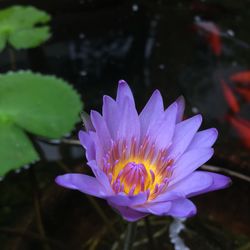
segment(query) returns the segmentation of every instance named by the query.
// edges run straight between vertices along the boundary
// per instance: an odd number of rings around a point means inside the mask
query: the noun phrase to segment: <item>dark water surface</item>
[[[54,1],[0,1],[0,8],[15,4],[34,5],[49,12],[52,16],[52,38],[45,44],[35,49],[16,51],[17,69],[31,69],[35,71],[58,76],[67,80],[74,85],[81,95],[87,112],[93,109],[101,110],[103,94],[114,96],[119,78],[128,81],[134,93],[138,109],[142,108],[154,89],[158,88],[164,97],[165,105],[169,104],[182,94],[186,98],[187,104],[186,116],[202,113],[204,121],[203,128],[214,127],[218,128],[220,137],[215,147],[215,156],[208,164],[219,167],[219,171],[232,171],[242,178],[233,177],[233,185],[228,189],[212,193],[193,199],[198,207],[198,216],[187,221],[185,230],[182,234],[186,244],[191,249],[234,249],[245,250],[250,249],[250,187],[249,183],[250,169],[250,148],[245,146],[236,131],[228,121],[227,117],[233,115],[224,97],[220,81],[225,80],[231,87],[230,75],[236,72],[250,69],[250,35],[249,31],[250,9],[250,1],[148,1],[122,1],[106,0]],[[85,165],[84,152],[80,147],[62,143],[56,144],[35,139],[36,146],[43,156],[43,160],[33,166],[31,171],[23,170],[19,174],[11,173],[0,183],[0,249],[12,250],[31,249],[97,249],[111,249],[113,237],[93,210],[87,197],[81,194],[58,187],[54,184],[54,178],[65,171],[88,172],[88,168],[81,168]],[[222,50],[219,56],[215,55],[202,33],[194,29],[194,23],[198,20],[213,22],[219,27]],[[124,227],[105,202],[97,200],[112,221],[120,230]],[[240,110],[238,116],[245,119],[250,119],[250,103],[240,100]],[[159,236],[159,249],[172,249],[167,230]],[[2,73],[11,69],[8,52],[1,52],[0,67]],[[165,218],[152,218],[153,229],[159,230],[170,222]],[[45,233],[40,230],[36,211],[36,201],[40,201]],[[81,126],[80,123],[71,138],[76,138],[77,131]],[[147,249],[142,243],[136,249]]]

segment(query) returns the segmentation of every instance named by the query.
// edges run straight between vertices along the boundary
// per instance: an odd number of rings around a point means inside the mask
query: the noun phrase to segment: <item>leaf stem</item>
[[[108,218],[94,198],[91,198],[93,197],[87,195],[86,197],[87,197],[91,204],[102,219],[103,221],[107,226],[115,238],[119,238],[119,235],[115,230],[113,226],[110,222]]]
[[[155,249],[155,245],[154,240],[152,236],[151,224],[149,218],[147,217],[145,217],[144,222],[145,220],[146,231],[148,239],[148,248],[149,250],[153,250]]]
[[[137,227],[137,223],[135,222],[131,222],[129,223],[128,224],[127,229],[124,241],[124,246],[123,250],[131,250],[133,246],[133,244],[135,237]]]
[[[39,198],[39,192],[38,188],[37,181],[33,168],[33,166],[32,165],[29,169],[30,181],[32,186],[33,196],[33,200],[35,211],[36,218],[37,228],[42,238],[46,238],[46,236],[42,220],[41,211],[41,206]],[[44,242],[44,250],[49,250],[51,249],[48,244]]]

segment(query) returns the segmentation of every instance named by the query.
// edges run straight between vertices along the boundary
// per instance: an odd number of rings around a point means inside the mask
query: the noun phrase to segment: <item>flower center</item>
[[[156,149],[155,144],[150,142],[149,138],[147,136],[139,145],[133,137],[132,141],[128,142],[124,140],[113,143],[110,149],[104,157],[103,160],[103,170],[107,175],[113,189],[116,193],[123,192],[129,195],[134,195],[146,191],[148,194],[148,199],[154,199],[159,194],[166,189],[172,174],[172,170],[173,160],[168,158],[167,150],[162,150]]]
[[[119,173],[116,179],[116,180],[120,180],[122,186],[123,184],[124,188],[124,192],[131,194],[137,193],[140,191],[145,191],[145,184],[147,184],[148,180],[148,174],[146,169],[144,165],[140,163],[138,164],[134,162],[130,162],[125,165],[125,166]]]

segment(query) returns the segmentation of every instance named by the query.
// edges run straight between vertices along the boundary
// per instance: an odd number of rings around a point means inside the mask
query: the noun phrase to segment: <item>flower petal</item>
[[[57,176],[55,180],[57,184],[67,188],[78,190],[89,195],[95,196],[100,198],[104,198],[107,194],[103,191],[105,190],[102,185],[98,182],[96,178],[89,176],[81,174],[67,174],[63,175]]]
[[[173,138],[173,142],[172,145],[169,150],[169,157],[172,159],[178,159],[184,152],[185,151],[192,140],[195,134],[198,130],[201,124],[202,120],[202,119],[201,115],[197,115],[193,117],[192,117],[177,124],[175,130]]]
[[[95,111],[91,111],[91,119],[97,135],[99,139],[101,145],[103,146],[104,152],[105,153],[109,150],[111,143],[111,137],[105,121],[101,115],[97,112]]]
[[[132,222],[136,221],[143,218],[144,217],[148,215],[148,213],[145,213],[139,212],[135,210],[125,206],[118,206],[115,204],[109,201],[108,200],[109,205],[115,209],[123,218],[125,220]]]
[[[130,196],[124,193],[120,193],[112,196],[107,197],[107,200],[119,206],[134,206],[145,203],[147,199],[147,193],[145,192],[138,193],[140,194]]]
[[[110,97],[108,96],[104,96],[103,99],[103,103],[102,112],[104,120],[105,120],[111,136],[114,139],[119,126],[120,120],[120,115],[117,103]]]
[[[97,134],[96,132],[90,131],[89,130],[89,134],[92,139],[93,143],[94,143],[95,151],[95,155],[94,160],[96,160],[97,164],[99,167],[102,166],[102,163],[104,155],[104,149],[102,144],[101,143],[100,139]]]
[[[79,133],[78,135],[81,145],[85,148],[86,152],[86,157],[88,161],[95,159],[96,152],[95,149],[95,145],[90,135],[89,134],[89,133],[83,131],[79,131]]]
[[[173,104],[169,106],[167,110],[164,112],[164,116],[163,119],[160,124],[155,124],[151,129],[150,133],[148,134],[150,139],[153,141],[158,149],[165,149],[169,147],[171,145],[174,132],[175,128],[176,118],[177,109],[177,105],[178,104],[174,103]]]
[[[183,195],[183,197],[189,197],[193,196],[206,192],[207,189],[213,185],[213,177],[202,171],[196,171],[192,173],[189,176],[175,184],[170,186],[167,191],[168,192],[174,191]]]
[[[197,132],[193,139],[188,147],[188,151],[189,150],[196,148],[202,148],[209,147],[213,146],[213,145],[216,140],[218,136],[218,132],[217,129],[213,128],[212,128]]]
[[[89,115],[85,112],[83,111],[81,114],[81,119],[82,117],[83,124],[86,130],[87,131],[92,130],[93,132],[94,128],[92,122]]]
[[[185,198],[184,194],[175,190],[171,189],[172,190],[168,189],[167,190],[167,191],[158,195],[155,199],[151,201],[152,203],[165,202],[174,200],[182,198]]]
[[[159,202],[155,203],[148,203],[144,205],[140,206],[133,207],[134,209],[138,211],[152,214],[160,216],[166,215],[170,209],[172,205],[172,203],[170,202]]]
[[[119,107],[122,107],[124,105],[125,99],[127,99],[128,98],[131,104],[133,104],[135,107],[134,98],[132,92],[129,86],[126,81],[122,80],[120,80],[118,86],[116,101]]]
[[[210,176],[213,180],[213,182],[211,186],[207,188],[205,192],[209,192],[225,188],[229,186],[232,182],[230,178],[226,176],[219,174],[211,172],[207,172],[206,171],[202,172]]]
[[[102,184],[105,189],[107,194],[113,194],[113,190],[107,176],[100,167],[101,166],[98,166],[95,160],[93,160],[86,163],[91,167],[91,168],[95,176],[99,182],[100,183]]]
[[[180,199],[172,202],[172,205],[170,209],[167,213],[167,214],[172,216],[175,217],[180,218],[184,218],[189,217],[195,215],[197,211],[196,207],[190,200],[186,199]]]
[[[144,137],[147,133],[148,129],[150,126],[150,125],[154,123],[163,115],[164,109],[162,97],[159,91],[157,90],[155,90],[147,103],[144,108],[141,112],[139,116],[141,128],[141,138],[145,138]]]
[[[121,110],[122,114],[120,120],[120,122],[117,133],[117,139],[122,140],[126,140],[128,148],[130,148],[130,144],[129,143],[131,142],[132,138],[135,138],[137,142],[140,138],[140,124],[138,114],[135,108],[131,103],[128,98],[125,98],[124,103],[123,110]]]
[[[176,183],[190,174],[203,164],[209,160],[212,156],[214,151],[212,148],[203,148],[199,149],[194,149],[187,152],[182,155],[173,166],[173,172],[172,179],[170,182],[169,186],[174,185],[172,184]]]
[[[176,102],[178,106],[176,121],[176,123],[178,123],[182,121],[183,120],[183,116],[185,107],[185,100],[183,96],[179,96],[181,97],[177,98]]]

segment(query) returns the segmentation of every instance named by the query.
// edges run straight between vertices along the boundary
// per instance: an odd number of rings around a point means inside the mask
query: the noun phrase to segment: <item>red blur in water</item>
[[[250,71],[242,71],[231,75],[230,80],[234,82],[245,83],[249,83],[250,85]]]
[[[212,22],[204,21],[200,21],[195,23],[195,26],[200,33],[204,35],[212,51],[216,56],[220,56],[222,51],[222,44],[221,40],[220,31],[217,25],[216,25]]]
[[[250,121],[249,121],[245,119],[232,116],[228,116],[228,120],[229,122],[232,126],[237,132],[241,140],[245,147],[248,147],[246,148],[250,149]]]
[[[243,88],[239,87],[237,88],[236,89],[237,93],[241,95],[246,102],[250,102],[250,89],[248,88]]]
[[[196,12],[196,13],[211,16],[219,16],[227,10],[222,6],[222,5],[214,3],[203,2],[194,0],[194,1],[191,2],[190,7],[191,11]]]
[[[232,111],[235,113],[238,113],[240,109],[240,107],[236,98],[236,97],[231,89],[226,82],[222,79],[220,81],[222,88],[223,93],[227,103]]]

